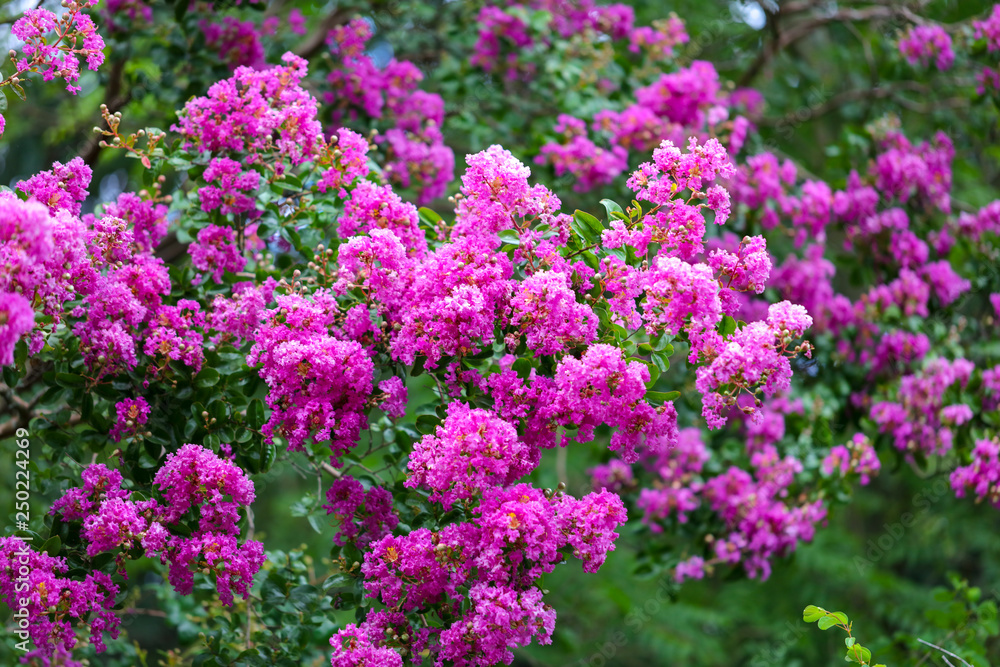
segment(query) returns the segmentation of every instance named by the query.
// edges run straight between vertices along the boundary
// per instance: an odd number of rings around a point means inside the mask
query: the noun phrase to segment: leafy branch
[[[803,620],[809,623],[816,622],[820,630],[826,630],[832,627],[840,628],[846,632],[845,643],[847,649],[844,661],[872,667],[886,667],[882,664],[871,665],[871,651],[857,642],[852,633],[852,624],[845,613],[839,611],[831,612],[814,605],[807,605],[803,612]]]

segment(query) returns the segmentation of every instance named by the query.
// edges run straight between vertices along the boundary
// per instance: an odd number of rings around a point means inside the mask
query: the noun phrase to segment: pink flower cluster
[[[512,265],[505,254],[495,252],[493,241],[484,236],[464,236],[451,243],[444,244],[411,269],[405,307],[399,315],[400,329],[391,342],[391,356],[411,365],[418,354],[426,356],[428,369],[436,367],[443,355],[470,356],[479,352],[483,343],[492,341],[495,324],[507,308],[512,288]]]
[[[706,187],[715,180],[731,178],[736,172],[723,146],[715,139],[709,139],[703,145],[691,136],[687,154],[667,139],[653,153],[653,162],[642,163],[637,171],[632,173],[627,183],[638,199],[653,203],[656,207],[642,218],[643,228],[631,230],[620,220],[612,221],[612,230],[641,253],[645,253],[648,242],[661,244],[659,256],[677,256],[689,262],[704,251],[705,220],[700,206],[689,203],[702,196],[708,200],[706,206],[715,212],[715,224],[722,224],[729,215],[730,199],[727,190],[717,185]],[[678,196],[686,190],[692,194],[686,201]],[[605,232],[605,246],[610,239],[619,240]]]
[[[718,275],[720,287],[719,295],[723,312],[734,317],[753,305],[739,293],[745,292],[762,293],[766,287],[772,268],[772,259],[767,250],[766,241],[763,236],[745,237],[737,243],[734,235],[729,234],[720,242],[708,244],[713,248],[709,253],[708,263]],[[749,316],[744,319],[748,321],[761,318]]]
[[[145,398],[139,397],[135,399],[126,399],[117,403],[115,407],[116,415],[116,422],[110,433],[110,437],[116,442],[120,442],[123,437],[128,438],[137,433],[140,427],[147,423],[151,408]]]
[[[931,25],[911,26],[899,43],[899,50],[911,65],[919,64],[923,67],[928,67],[933,61],[938,70],[943,71],[949,70],[954,61],[955,55],[952,49],[952,39],[941,26]]]
[[[277,283],[270,277],[259,286],[249,282],[236,283],[233,287],[231,297],[217,295],[213,301],[207,322],[208,329],[217,332],[210,339],[215,344],[229,341],[238,346],[245,340],[253,340],[257,330],[263,320],[267,305],[273,301],[273,291]]]
[[[8,321],[0,324],[0,359],[9,358],[9,347],[30,329],[25,302],[50,319],[52,331],[66,318],[66,304],[75,301],[79,304],[68,315],[79,319],[69,327],[81,339],[80,351],[89,370],[98,378],[136,368],[145,330],[171,287],[164,262],[150,254],[163,231],[163,211],[133,195],[120,197],[118,202],[107,207],[103,216],[78,217],[82,201],[86,198],[91,172],[79,157],[65,165],[56,162],[51,171],[44,171],[17,185],[32,198],[23,203],[11,194],[0,196],[0,208],[6,221],[0,232],[3,242],[0,259],[8,270],[0,274],[0,292],[15,295],[3,298]],[[44,330],[41,326],[33,331],[27,349],[33,354],[44,346]]]
[[[596,39],[628,40],[630,52],[641,53],[652,63],[672,58],[674,47],[688,41],[683,22],[675,17],[654,21],[651,27],[635,27],[635,9],[625,4],[598,5],[592,0],[569,3],[559,0],[533,0],[525,4],[489,5],[482,8],[478,16],[479,36],[469,63],[490,72],[501,72],[509,80],[530,80],[536,74],[537,64],[529,55],[552,47],[552,33],[568,38],[574,35],[593,33]],[[538,16],[537,11],[548,12],[548,22],[543,28],[533,16]]]
[[[210,50],[218,52],[221,60],[234,70],[242,66],[258,69],[264,68],[264,50],[257,27],[252,21],[242,21],[232,16],[223,16],[220,22],[211,22],[204,19],[199,22],[199,27],[204,35],[206,45]]]
[[[634,474],[631,466],[618,459],[611,459],[608,463],[596,466],[588,471],[592,479],[594,491],[606,490],[616,494],[631,487],[635,484]],[[683,437],[683,429],[680,436]]]
[[[207,183],[214,183],[218,185],[210,185],[200,188],[198,192],[201,202],[202,210],[208,212],[218,209],[222,215],[227,216],[231,214],[238,216],[243,213],[254,211],[255,207],[254,195],[260,185],[260,176],[256,171],[248,170],[244,172],[240,163],[228,158],[213,158],[202,176]]]
[[[488,5],[481,8],[477,19],[479,31],[473,54],[469,60],[470,65],[479,67],[488,72],[503,69],[505,78],[513,80],[532,75],[535,71],[531,63],[519,63],[519,53],[529,49],[534,43],[534,39],[529,33],[528,25],[518,13],[507,11],[498,7]]]
[[[795,505],[784,498],[795,474],[802,470],[801,463],[789,455],[780,460],[773,449],[769,452],[752,457],[753,475],[737,467],[730,467],[726,472],[705,482],[702,496],[723,521],[730,533],[714,541],[715,557],[732,565],[740,561],[750,577],[768,578],[771,571],[770,559],[789,555],[799,543],[811,541],[817,525],[826,518],[826,509],[821,500]]]
[[[719,97],[720,85],[718,74],[711,62],[696,60],[687,68],[681,68],[677,72],[662,74],[657,81],[636,91],[636,102],[651,109],[658,115],[672,122],[691,128],[699,128],[713,115],[723,115],[718,109],[721,101]]]
[[[716,342],[703,348],[702,354],[708,357],[710,363],[697,369],[696,387],[703,396],[703,414],[710,429],[718,428],[726,422],[723,411],[735,406],[759,420],[759,395],[772,396],[789,388],[792,374],[789,359],[802,353],[810,357],[811,347],[807,342],[791,348],[792,342],[803,335],[804,331],[812,325],[812,319],[803,307],[784,301],[769,307],[767,320],[750,323],[738,330],[725,342],[719,336]],[[738,404],[738,397],[743,391],[753,397],[753,405]],[[715,355],[709,357],[705,350],[713,348]]]
[[[182,596],[192,592],[194,571],[214,572],[220,600],[227,606],[233,605],[233,592],[247,598],[253,577],[265,561],[262,543],[253,540],[239,541],[240,533],[237,525],[240,510],[254,501],[254,485],[240,468],[202,447],[188,443],[168,456],[152,481],[159,490],[163,501],[134,499],[132,493],[122,488],[122,474],[101,464],[89,465],[82,473],[83,487],[70,489],[52,505],[50,512],[66,521],[82,521],[82,536],[90,557],[121,548],[124,552],[141,547],[144,554],[169,565],[169,581]],[[196,520],[197,528],[192,531],[180,526]],[[119,568],[123,569],[123,554],[119,554]]]
[[[41,72],[45,81],[50,81],[57,77],[64,79],[70,92],[75,94],[82,89],[74,84],[79,80],[80,56],[86,58],[88,69],[95,70],[104,62],[104,42],[90,16],[81,12],[86,8],[97,4],[97,0],[73,0],[64,5],[66,10],[59,16],[49,10],[41,8],[27,10],[11,27],[11,34],[24,44],[16,65],[18,74],[29,72]]]
[[[400,520],[394,509],[392,494],[386,489],[375,486],[366,490],[358,480],[345,475],[332,483],[325,496],[329,504],[322,507],[334,516],[341,526],[333,541],[339,545],[355,543],[361,548],[390,534]]]
[[[988,52],[992,52],[1000,50],[1000,4],[994,4],[990,14],[984,21],[973,21],[974,35],[975,39],[985,39],[987,44]]]
[[[120,32],[135,28],[145,27],[153,23],[153,9],[139,0],[105,0],[101,11],[102,25],[106,25],[110,32]]]
[[[415,636],[411,645],[409,641],[411,628],[404,615],[398,612],[377,611],[370,614],[360,626],[350,623],[336,633],[330,640],[330,644],[333,648],[331,659],[331,667],[403,667],[403,657],[387,640],[387,636],[408,638],[400,647],[413,648],[415,655],[426,646],[426,631],[420,640]]]
[[[895,401],[880,401],[871,406],[870,417],[877,424],[880,432],[891,434],[896,448],[906,452],[919,452],[925,455],[946,453],[951,450],[953,437],[952,427],[958,427],[972,418],[972,409],[963,403],[944,405],[947,390],[953,386],[964,387],[968,382],[974,368],[973,363],[961,358],[951,362],[941,357],[927,362],[921,371],[901,378]]]
[[[835,470],[840,477],[845,477],[850,474],[859,474],[861,485],[867,485],[870,481],[871,476],[877,475],[881,467],[880,461],[868,437],[861,433],[857,433],[846,445],[840,445],[833,447],[822,463],[823,474],[831,475]]]
[[[992,440],[982,439],[977,441],[972,453],[972,463],[958,468],[951,473],[950,479],[951,485],[957,497],[965,497],[968,492],[974,494],[977,503],[986,500],[995,507],[1000,508],[1000,442],[995,436]]]
[[[22,202],[10,194],[0,197],[0,266],[3,270],[0,274],[0,365],[13,364],[15,344],[35,328],[35,320],[31,297],[35,291],[45,289],[44,273],[47,269],[46,262],[54,252],[53,233],[53,222],[46,207],[34,201]]]
[[[201,151],[209,151],[220,157],[228,153],[247,153],[245,164],[259,163],[272,154],[295,165],[312,159],[323,144],[322,129],[317,117],[318,104],[311,94],[300,85],[307,72],[307,61],[287,52],[282,58],[285,65],[259,71],[248,67],[238,67],[232,77],[213,84],[205,97],[197,97],[189,101],[179,115],[178,123],[171,128],[183,136],[187,145]]]
[[[561,138],[543,145],[535,161],[553,165],[557,176],[569,172],[578,178],[575,189],[582,191],[598,185],[610,183],[627,169],[629,148],[645,151],[667,142],[660,151],[680,155],[676,149],[669,149],[687,133],[701,132],[706,125],[712,127],[728,118],[728,111],[721,96],[717,72],[709,62],[696,61],[674,73],[663,74],[656,83],[636,90],[636,102],[622,110],[602,110],[593,117],[592,130],[607,135],[609,149],[602,148],[587,136],[586,122],[565,114],[560,115],[554,129]],[[724,222],[729,210],[729,198],[726,194],[724,201],[708,201],[713,210],[723,209],[718,223]],[[718,140],[710,139],[697,151],[701,159],[710,159]],[[724,178],[730,177],[730,165],[717,172]],[[678,186],[700,189],[700,184],[678,182]],[[656,167],[663,168],[662,160],[672,161],[665,156],[659,160],[654,152]],[[662,196],[653,203],[662,204],[668,199]],[[704,179],[708,183],[714,178],[714,172]],[[692,138],[692,150],[698,143]]]
[[[417,210],[414,205],[403,201],[388,185],[380,186],[368,181],[361,180],[354,188],[344,206],[344,210],[338,221],[339,227],[339,235],[344,238],[378,229],[387,229],[396,236],[405,248],[408,255],[421,257],[427,254],[427,242],[423,231],[419,227]]]
[[[326,101],[334,106],[334,123],[341,125],[357,120],[360,112],[370,118],[390,122],[394,124],[375,138],[388,151],[384,170],[390,181],[416,190],[418,202],[423,203],[443,195],[448,183],[453,179],[454,153],[444,144],[441,129],[444,117],[444,103],[440,96],[416,89],[424,75],[412,62],[392,60],[381,70],[363,50],[373,34],[365,19],[355,18],[347,24],[333,28],[326,39],[337,65],[326,78],[332,90],[326,93]]]
[[[24,181],[18,182],[17,188],[35,200],[47,206],[53,215],[60,210],[64,210],[76,216],[80,214],[83,202],[87,196],[87,190],[91,181],[92,171],[81,158],[77,157],[66,164],[54,162],[51,170],[41,172]]]
[[[719,286],[711,268],[704,264],[690,264],[677,257],[659,255],[648,271],[636,274],[630,286],[642,291],[641,309],[646,331],[652,337],[663,333],[675,335],[686,329],[692,337],[702,335],[704,331],[712,330],[722,317],[722,305]]]
[[[983,402],[982,407],[984,411],[989,411],[996,410],[1000,403],[1000,365],[988,369],[984,369],[982,373]]]
[[[168,226],[167,217],[167,206],[148,199],[144,199],[134,192],[124,192],[113,202],[104,204],[102,213],[106,216],[112,216],[124,220],[131,229],[133,240],[142,252],[153,252],[167,233]]]
[[[489,488],[508,486],[535,468],[539,458],[539,450],[530,447],[519,438],[515,427],[497,416],[490,410],[470,408],[463,403],[455,402],[449,405],[446,419],[433,435],[426,435],[415,444],[408,463],[409,476],[405,484],[409,488],[423,487],[431,490],[430,498],[450,508],[456,501],[466,501],[485,493]]]
[[[317,183],[317,189],[324,194],[328,190],[336,190],[341,198],[347,197],[345,186],[352,184],[357,178],[364,178],[369,174],[368,159],[369,144],[367,140],[357,133],[345,128],[340,128],[335,135],[331,137],[328,157],[330,164],[329,168],[325,169]]]
[[[966,212],[960,213],[957,217],[949,220],[951,229],[947,230],[956,235],[968,238],[976,242],[980,242],[985,234],[1000,234],[1000,200],[995,200],[974,213]]]
[[[790,159],[779,164],[778,158],[767,151],[747,158],[745,163],[741,164],[731,183],[730,188],[734,201],[745,204],[748,208],[756,210],[764,229],[772,229],[780,222],[779,211],[783,208],[782,204],[791,187],[795,185],[797,177],[797,168]],[[878,195],[873,193],[876,200]]]
[[[644,513],[643,522],[655,533],[661,532],[675,520],[678,524],[688,522],[688,514],[706,504],[722,522],[721,529],[709,543],[714,552],[711,562],[740,563],[750,577],[769,578],[772,560],[794,551],[799,542],[811,541],[817,524],[825,518],[826,511],[821,501],[789,500],[789,490],[803,465],[792,456],[779,457],[774,444],[748,443],[752,473],[734,466],[714,477],[704,478],[704,464],[712,458],[697,429],[683,429],[676,447],[660,452],[648,452],[642,463],[656,477],[653,486],[641,490],[637,504]],[[677,581],[703,577],[708,563],[699,555],[678,564],[674,576]]]
[[[595,133],[602,133],[608,136],[612,147],[618,146],[633,151],[650,152],[666,138],[676,143],[682,142],[684,137],[682,127],[658,115],[651,108],[638,104],[633,104],[620,111],[608,109],[595,113],[591,126]]]
[[[499,7],[488,5],[481,9],[478,18],[479,35],[469,63],[490,72],[502,71],[508,80],[531,79],[536,72],[536,63],[523,57],[542,46],[548,48],[552,42],[549,33],[554,32],[565,38],[586,32],[592,32],[618,40],[629,38],[634,34],[634,11],[630,6],[622,4],[598,5],[592,0],[570,3],[559,0],[533,0],[526,5],[510,4]],[[684,30],[682,25],[679,32],[668,36],[645,29],[636,36],[637,43],[645,45],[648,40],[651,47],[668,48],[664,41],[673,38],[680,40]],[[531,16],[538,11],[548,12],[549,22],[544,28],[538,29],[537,21],[529,23]]]
[[[310,300],[297,295],[278,296],[276,308],[266,312],[246,361],[251,366],[261,365],[259,371],[269,388],[267,402],[272,414],[262,430],[270,443],[276,434],[286,439],[290,450],[302,450],[309,441],[317,443],[329,440],[335,465],[340,454],[353,448],[367,421],[364,410],[373,390],[374,363],[358,342],[340,339],[330,334],[340,310],[332,294],[319,290]]]
[[[565,431],[560,446],[572,441],[590,442],[598,425],[606,424],[612,428],[610,451],[621,451],[620,456],[627,462],[634,462],[637,457],[636,448],[643,440],[670,445],[676,438],[676,412],[671,402],[656,409],[645,400],[646,384],[650,376],[646,366],[636,361],[626,361],[621,349],[605,344],[592,344],[579,359],[567,355],[557,363],[554,379],[531,373],[527,381],[521,379],[510,367],[514,357],[507,356],[501,365],[501,372],[490,376],[488,383],[500,417],[511,423],[523,423],[525,430],[524,440],[533,447],[551,448],[557,444],[555,434],[560,425],[576,431],[573,435]]]
[[[640,27],[634,28],[629,36],[629,51],[634,52],[645,52],[650,60],[654,61],[665,60],[673,57],[675,47],[688,42],[689,38],[682,20],[674,15],[665,19],[654,21],[651,27]]]
[[[584,571],[594,572],[601,566],[617,537],[616,528],[626,520],[624,505],[617,496],[606,492],[590,494],[578,500],[558,493],[549,495],[524,483],[505,489],[493,487],[485,491],[471,522],[450,524],[436,533],[422,527],[404,536],[387,536],[372,544],[362,564],[366,593],[401,612],[422,609],[425,614],[436,613],[444,622],[444,628],[436,623],[421,627],[397,627],[406,619],[381,612],[371,614],[361,627],[351,626],[333,638],[333,665],[398,664],[386,649],[405,654],[430,648],[438,665],[483,666],[512,662],[511,648],[527,645],[534,639],[548,644],[554,625],[555,611],[545,603],[535,581],[564,559],[561,550],[568,549],[584,562]],[[391,623],[394,632],[384,632],[385,623]],[[455,614],[464,600],[463,612]]]
[[[951,164],[955,151],[951,141],[942,131],[936,134],[932,143],[925,142],[915,146],[899,132],[891,131],[885,137],[882,143],[883,151],[878,155],[872,168],[876,188],[886,200],[893,198],[902,203],[907,202],[913,196],[945,213],[950,212],[950,192],[952,180]]]
[[[144,352],[149,356],[160,360],[159,368],[163,368],[170,361],[178,361],[194,369],[196,373],[201,369],[204,361],[203,341],[204,337],[205,316],[198,301],[186,299],[180,299],[175,306],[160,306],[156,311],[143,347]]]
[[[188,251],[191,256],[192,265],[198,270],[210,272],[212,279],[217,283],[221,283],[225,272],[235,273],[244,270],[247,261],[241,249],[237,244],[237,234],[235,229],[210,224],[199,231],[196,240],[189,245]],[[202,276],[197,276],[193,282],[200,282]]]
[[[527,347],[539,355],[560,353],[580,345],[590,344],[596,337],[598,319],[590,306],[577,302],[569,276],[558,271],[540,271],[529,276],[519,284],[510,302],[511,313],[510,324],[517,331],[507,335],[508,348],[515,349],[522,335],[526,338]]]
[[[0,598],[13,612],[13,622],[26,632],[34,648],[27,658],[40,658],[43,664],[79,664],[71,660],[71,651],[79,644],[74,626],[89,626],[91,642],[99,654],[105,650],[103,635],[106,631],[114,638],[118,638],[120,621],[112,610],[119,588],[106,573],[98,571],[88,573],[82,580],[61,576],[68,568],[66,561],[37,551],[20,537],[0,536]]]
[[[642,521],[655,533],[663,532],[662,522],[675,513],[679,524],[688,522],[687,514],[699,506],[698,495],[702,488],[699,476],[710,455],[701,438],[701,432],[694,428],[686,428],[679,431],[676,445],[671,448],[645,452],[643,464],[656,477],[652,487],[641,489],[637,501],[637,508],[645,512]]]
[[[537,164],[548,164],[553,167],[557,177],[570,172],[577,179],[573,189],[579,192],[587,192],[600,185],[607,185],[628,168],[628,150],[620,145],[614,145],[609,149],[600,148],[590,139],[586,137],[584,128],[583,134],[574,134],[564,139],[563,143],[551,142],[542,146],[536,160]],[[559,119],[560,123],[574,121],[585,128],[584,121],[562,114]],[[557,124],[555,132],[560,132],[560,128]]]
[[[528,180],[532,170],[499,145],[493,145],[484,151],[466,157],[467,168],[461,179],[462,184],[456,207],[456,217],[453,235],[490,235],[508,229],[522,230],[533,224],[548,224],[557,228],[561,226],[560,199],[551,191],[541,184],[531,185]]]

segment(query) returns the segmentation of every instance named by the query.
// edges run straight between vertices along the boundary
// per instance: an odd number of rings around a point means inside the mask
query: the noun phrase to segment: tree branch
[[[861,9],[843,9],[831,14],[815,16],[797,23],[781,34],[780,39],[769,43],[741,77],[737,86],[743,87],[748,85],[764,68],[770,61],[786,48],[811,34],[815,30],[830,23],[867,21],[875,19],[891,18],[904,12],[898,7],[872,6]],[[786,13],[780,12],[773,15],[775,21]]]
[[[764,127],[795,125],[827,114],[850,102],[881,99],[894,96],[897,92],[910,91],[925,94],[929,92],[927,86],[914,81],[905,81],[892,85],[848,90],[833,96],[828,101],[805,110],[805,112],[797,111],[778,118],[758,118],[753,121]]]
[[[325,45],[325,41],[330,30],[339,25],[343,24],[348,16],[348,12],[338,9],[326,16],[321,23],[317,30],[308,37],[299,47],[295,49],[294,53],[302,58],[309,59],[319,51]]]

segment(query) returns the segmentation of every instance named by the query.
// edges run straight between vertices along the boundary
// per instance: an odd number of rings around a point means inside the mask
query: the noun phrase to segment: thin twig
[[[917,641],[925,645],[935,649],[947,655],[955,658],[959,660],[968,667],[974,667],[971,664],[960,656],[932,643],[926,641],[917,637]],[[947,664],[952,664],[945,658],[943,658]]]

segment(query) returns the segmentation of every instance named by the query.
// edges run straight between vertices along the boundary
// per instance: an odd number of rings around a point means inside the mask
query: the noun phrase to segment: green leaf
[[[81,420],[85,422],[89,422],[93,414],[94,404],[94,398],[92,393],[86,392],[81,402]]]
[[[58,385],[65,387],[79,387],[84,385],[85,381],[81,376],[68,373],[56,373],[55,380]]]
[[[661,404],[675,400],[680,397],[681,393],[680,391],[663,392],[647,391],[646,394],[646,399],[649,401],[655,401]]]
[[[416,420],[416,427],[419,432],[425,434],[429,434],[435,432],[437,426],[441,424],[441,419],[435,415],[419,415]]]
[[[843,625],[848,627],[849,620],[846,614],[842,612],[831,612],[838,622]]]
[[[845,645],[849,648],[856,642],[856,638],[852,637],[846,637],[845,640]]]
[[[15,363],[20,372],[24,372],[26,360],[28,355],[27,341],[23,339],[17,342],[15,346],[15,352],[14,357]]]
[[[507,230],[501,230],[498,234],[499,238],[506,244],[516,246],[520,246],[520,237],[516,230],[509,229]]]
[[[871,651],[859,644],[855,644],[855,645],[847,649],[847,660],[856,662],[860,664],[868,664],[871,659]]]
[[[829,615],[824,615],[818,622],[818,626],[820,630],[826,630],[838,624],[835,618]]]
[[[517,374],[518,378],[524,380],[528,378],[532,369],[531,363],[527,358],[521,357],[515,361],[511,367],[513,371]]]
[[[670,368],[669,353],[663,352],[657,352],[651,355],[651,360],[660,371],[662,373],[666,372]],[[672,347],[670,351],[672,354]]]
[[[803,612],[803,620],[810,623],[816,622],[824,616],[825,610],[814,605],[807,605]]]
[[[324,582],[322,586],[325,592],[333,588],[353,587],[355,582],[355,578],[350,576],[347,572],[340,571],[329,576]]]
[[[61,548],[61,540],[58,535],[54,535],[43,543],[39,551],[44,552],[53,557],[57,557]]]
[[[205,388],[214,386],[220,381],[221,377],[217,371],[211,368],[203,368],[194,379],[195,386],[199,388]]]
[[[264,404],[261,400],[254,398],[247,407],[247,419],[250,426],[256,430],[260,430],[260,429],[266,421],[265,416]]]
[[[600,259],[591,251],[584,251],[581,256],[585,264],[596,271],[600,271]]]
[[[442,217],[437,213],[431,209],[426,207],[422,207],[418,209],[418,214],[420,221],[432,227],[437,226],[442,221]]]
[[[593,244],[599,242],[604,228],[596,217],[590,214],[580,210],[576,210],[571,221],[571,227],[580,237]]]
[[[735,319],[729,315],[725,315],[719,325],[718,330],[719,334],[724,337],[727,337],[733,334],[737,329],[737,323]]]
[[[297,185],[287,180],[280,181],[276,181],[271,184],[271,189],[277,194],[283,194],[284,191],[298,192],[302,190],[301,185]]]
[[[302,253],[302,242],[301,237],[297,230],[291,227],[287,227],[283,229],[287,235],[289,241],[295,250]]]
[[[613,217],[620,217],[624,219],[625,217],[624,211],[621,206],[612,200],[608,199],[603,199],[599,202],[604,206],[610,220]]]
[[[1,88],[0,91],[0,113],[6,111],[8,107],[8,102],[5,94]]]

